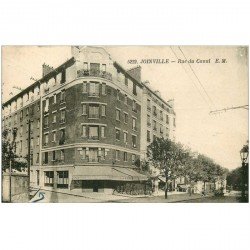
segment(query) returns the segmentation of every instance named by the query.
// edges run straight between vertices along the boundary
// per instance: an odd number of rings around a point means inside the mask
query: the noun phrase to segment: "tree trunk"
[[[165,191],[165,199],[169,198],[168,197],[168,170],[166,170],[165,173],[166,180]]]

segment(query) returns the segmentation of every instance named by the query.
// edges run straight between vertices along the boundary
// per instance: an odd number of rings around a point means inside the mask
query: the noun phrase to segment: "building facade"
[[[163,101],[159,94],[151,91],[149,87],[141,82],[140,67],[127,71],[116,62],[113,62],[109,54],[102,47],[71,47],[72,58],[55,69],[47,65],[43,65],[43,77],[2,105],[3,122],[3,129],[17,127],[16,148],[16,154],[21,158],[26,158],[30,144],[31,185],[73,189],[80,188],[84,191],[105,192],[112,192],[120,183],[133,182],[142,182],[147,180],[146,176],[139,173],[135,163],[145,155],[147,145],[153,140],[154,136],[170,137],[174,128],[169,121],[175,119],[173,108],[170,103]],[[150,120],[146,119],[150,114]]]

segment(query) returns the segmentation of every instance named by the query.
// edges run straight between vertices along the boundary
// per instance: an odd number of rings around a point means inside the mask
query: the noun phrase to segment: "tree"
[[[12,130],[8,129],[3,130],[2,135],[2,171],[6,172],[5,171],[10,168],[10,164],[11,164],[11,168],[20,171],[24,168],[27,167],[27,163],[21,162],[16,161],[17,156],[15,152],[16,150],[16,142],[17,132],[17,128],[13,128]]]
[[[15,154],[15,143],[17,132],[17,128],[13,128],[13,130],[5,129],[2,133],[2,171],[6,171],[7,168],[8,170],[10,166],[10,162],[13,162],[16,155]]]
[[[156,138],[148,147],[147,151],[147,155],[149,159],[155,167],[159,168],[160,170],[164,171],[166,180],[165,193],[165,197],[167,200],[168,192],[168,183],[169,179],[172,179],[176,177],[176,175],[180,174],[180,170],[188,154],[183,148],[182,144],[177,144],[172,141],[168,139],[158,138]]]

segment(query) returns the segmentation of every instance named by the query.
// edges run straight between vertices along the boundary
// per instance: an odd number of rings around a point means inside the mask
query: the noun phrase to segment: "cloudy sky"
[[[239,109],[222,112],[213,115],[209,114],[210,111],[235,106],[248,105],[248,66],[247,49],[242,47],[200,47],[154,46],[106,46],[106,50],[110,53],[111,57],[126,68],[130,68],[135,65],[128,64],[128,60],[136,60],[142,68],[142,81],[149,80],[151,88],[159,91],[164,99],[174,99],[177,119],[176,139],[194,150],[209,156],[224,167],[231,169],[240,166],[240,158],[239,151],[248,139],[248,111],[244,109]],[[70,47],[65,46],[43,47],[30,47],[2,47],[2,100],[6,101],[18,92],[17,87],[25,88],[32,83],[31,77],[38,79],[42,77],[42,66],[44,62],[55,67],[59,65],[71,57]],[[163,64],[144,64],[140,63],[142,59],[168,59],[175,62]],[[180,59],[192,59],[195,63],[177,63],[176,57]],[[196,59],[206,60],[210,59],[210,63],[196,63]],[[226,59],[226,63],[215,63],[216,59]]]

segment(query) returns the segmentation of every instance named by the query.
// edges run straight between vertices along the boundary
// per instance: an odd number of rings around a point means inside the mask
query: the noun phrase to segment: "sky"
[[[125,46],[103,46],[110,54],[112,59],[127,69],[140,64],[142,71],[142,81],[149,80],[152,90],[159,90],[163,99],[174,99],[176,115],[176,140],[189,147],[193,150],[213,158],[215,162],[226,168],[233,169],[241,165],[239,151],[248,139],[248,109],[236,109],[211,115],[209,111],[248,104],[248,52],[246,47],[214,46]],[[69,46],[3,46],[2,51],[2,101],[4,102],[20,91],[16,88],[25,88],[34,82],[29,78],[39,79],[42,75],[42,63],[56,67],[71,57],[71,51]],[[157,64],[147,64],[141,63],[141,59],[169,59],[173,63]],[[181,59],[192,59],[195,63],[178,63],[176,58]],[[210,60],[210,63],[196,63],[196,59],[203,60]],[[215,63],[216,59],[226,59],[226,63]],[[137,60],[137,64],[130,64],[127,60]]]

